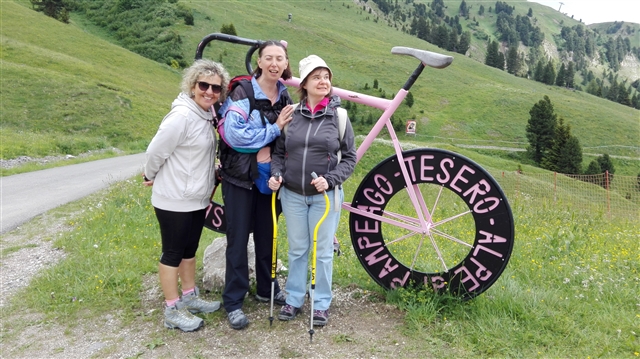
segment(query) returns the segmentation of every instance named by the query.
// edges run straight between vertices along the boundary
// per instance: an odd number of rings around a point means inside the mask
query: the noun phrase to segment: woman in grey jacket
[[[341,204],[344,196],[341,185],[353,172],[356,162],[356,153],[353,129],[347,118],[344,135],[340,134],[338,109],[340,105],[339,97],[331,95],[332,72],[323,60],[314,54],[300,60],[300,102],[286,131],[278,138],[272,158],[271,174],[281,174],[281,178],[271,177],[268,185],[275,191],[283,184],[280,195],[283,213],[286,219],[289,248],[289,273],[286,284],[287,299],[278,316],[279,320],[292,320],[301,310],[307,289],[308,258],[313,246],[314,228],[325,212],[324,191],[328,195],[331,207],[317,234],[316,267],[316,283],[313,307],[313,325],[323,326],[327,324],[332,297],[331,286],[332,280],[333,240],[339,221]],[[320,177],[313,179],[311,175],[313,171]],[[340,151],[341,159],[337,156]]]
[[[163,119],[156,134],[148,146],[144,174],[144,185],[153,187],[151,200],[159,223],[162,241],[162,252],[159,265],[160,282],[165,298],[164,325],[168,328],[178,328],[184,331],[195,331],[203,325],[203,320],[192,314],[199,313],[209,313],[218,310],[221,303],[202,300],[195,284],[196,261],[195,256],[204,225],[205,213],[214,185],[216,141],[213,124],[216,115],[214,107],[224,95],[229,79],[228,74],[220,64],[207,60],[197,60],[192,66],[185,70],[181,86],[182,91],[174,101],[171,110]],[[178,277],[182,286],[182,297],[180,298],[178,290]]]

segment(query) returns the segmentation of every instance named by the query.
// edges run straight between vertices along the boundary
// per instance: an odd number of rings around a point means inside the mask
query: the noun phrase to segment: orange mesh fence
[[[497,173],[493,170],[492,175],[499,183],[510,202],[515,203],[521,203],[534,199],[539,199],[557,204],[561,204],[586,210],[603,212],[610,216],[626,216],[632,218],[640,218],[640,177],[632,176],[612,175],[608,173],[593,175],[567,175],[558,173],[538,174],[524,174],[516,172],[501,172]]]

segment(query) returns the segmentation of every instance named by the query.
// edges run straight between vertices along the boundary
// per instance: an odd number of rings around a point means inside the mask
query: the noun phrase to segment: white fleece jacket
[[[147,148],[144,173],[147,178],[154,181],[151,201],[153,206],[165,210],[177,212],[188,212],[202,209],[208,206],[210,197],[214,186],[214,181],[216,138],[212,124],[212,113],[204,110],[185,94],[181,93],[173,102],[171,111],[164,117],[156,134]]]

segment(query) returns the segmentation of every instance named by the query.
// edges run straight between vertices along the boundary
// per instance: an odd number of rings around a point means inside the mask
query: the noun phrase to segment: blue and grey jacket
[[[279,110],[271,109],[256,109],[250,110],[250,103],[242,86],[237,86],[229,95],[219,111],[224,118],[223,126],[225,139],[220,142],[220,152],[221,174],[223,178],[233,184],[244,188],[251,189],[253,185],[253,181],[258,175],[252,165],[255,160],[255,153],[265,146],[272,146],[276,138],[280,135],[281,131],[275,123],[279,114]],[[261,100],[269,101],[254,77],[251,82],[256,101]],[[278,82],[279,100],[287,87]],[[291,104],[291,100],[287,92],[285,97]],[[260,111],[268,121],[263,122]]]

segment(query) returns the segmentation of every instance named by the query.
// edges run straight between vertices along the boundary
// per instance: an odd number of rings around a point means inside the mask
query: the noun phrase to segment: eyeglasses
[[[205,92],[211,87],[212,92],[215,94],[220,94],[222,90],[222,86],[218,84],[210,84],[206,82],[200,81],[196,83],[198,84],[198,86],[201,91]]]

